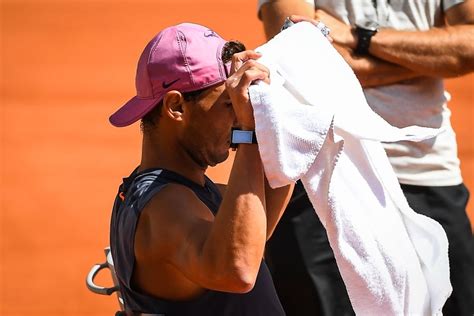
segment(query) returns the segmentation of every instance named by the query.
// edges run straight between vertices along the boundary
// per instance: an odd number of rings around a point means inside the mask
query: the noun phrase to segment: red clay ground
[[[192,21],[210,26],[227,38],[240,39],[252,48],[264,41],[263,30],[255,15],[256,1],[251,0],[227,2],[213,0],[199,1],[186,0],[150,1],[145,0],[121,1],[105,0],[89,1],[3,0],[1,4],[1,114],[0,269],[0,315],[111,315],[117,307],[115,298],[90,294],[84,284],[85,275],[93,263],[103,260],[102,248],[108,244],[108,229],[110,210],[118,183],[139,162],[140,134],[137,126],[121,129],[112,128],[107,121],[108,115],[134,94],[134,77],[136,61],[144,44],[163,27],[183,21]],[[474,75],[448,82],[454,98],[451,106],[458,135],[464,176],[468,185],[474,189],[474,145],[471,128],[474,123],[473,95]],[[208,172],[217,180],[226,180],[226,166]],[[471,202],[470,215],[474,218]]]

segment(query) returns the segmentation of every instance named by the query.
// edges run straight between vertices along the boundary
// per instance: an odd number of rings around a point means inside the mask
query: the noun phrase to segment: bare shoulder
[[[210,229],[214,217],[212,213],[204,203],[202,203],[193,191],[187,187],[179,184],[169,183],[154,196],[142,211],[137,226],[135,240],[135,253],[138,260],[142,259],[154,261],[160,258],[172,259],[169,256],[173,253],[182,245],[186,243],[186,239],[197,231]]]

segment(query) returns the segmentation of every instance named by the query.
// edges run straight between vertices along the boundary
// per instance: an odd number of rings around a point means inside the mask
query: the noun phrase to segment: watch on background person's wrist
[[[376,22],[372,21],[368,21],[362,24],[357,23],[354,29],[357,36],[357,41],[356,48],[354,52],[358,55],[368,55],[372,37],[378,32],[379,26]]]

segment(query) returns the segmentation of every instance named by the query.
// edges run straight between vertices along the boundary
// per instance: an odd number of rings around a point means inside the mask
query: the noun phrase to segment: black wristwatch
[[[237,148],[239,144],[257,144],[257,141],[256,136],[254,131],[235,129],[236,128],[232,129],[231,138],[231,142],[230,147],[233,148]]]
[[[358,40],[357,41],[357,45],[355,51],[356,54],[361,55],[366,55],[369,53],[369,49],[372,37],[378,32],[379,25],[375,22],[371,21],[368,21],[362,24],[356,24],[355,31],[357,35]]]

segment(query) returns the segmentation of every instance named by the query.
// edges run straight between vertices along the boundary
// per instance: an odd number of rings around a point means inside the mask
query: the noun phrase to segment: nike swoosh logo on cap
[[[168,88],[175,83],[181,79],[179,78],[177,79],[172,81],[168,83],[167,84],[164,80],[162,83],[162,85],[163,89],[167,89]]]

